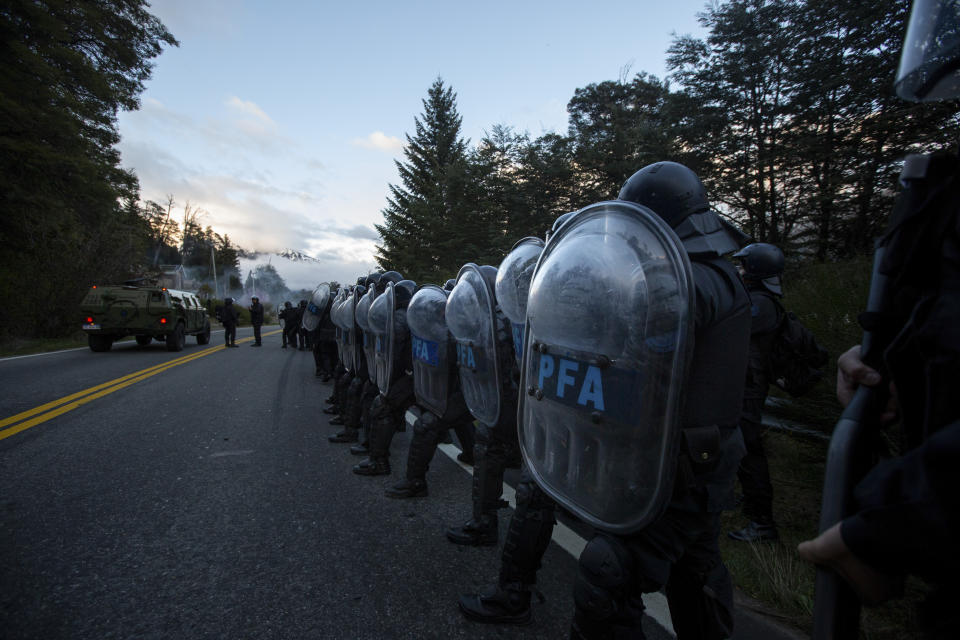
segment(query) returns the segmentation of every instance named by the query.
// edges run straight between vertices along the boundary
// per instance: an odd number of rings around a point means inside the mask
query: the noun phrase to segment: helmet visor
[[[896,89],[899,96],[910,101],[934,101],[960,97],[960,0],[915,0],[908,27],[896,80]]]

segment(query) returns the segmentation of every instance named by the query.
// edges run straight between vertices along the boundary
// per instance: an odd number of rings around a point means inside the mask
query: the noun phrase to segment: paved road
[[[160,342],[141,349],[133,342],[117,344],[108,354],[83,349],[0,361],[0,613],[4,638],[448,638],[566,638],[572,605],[571,588],[582,527],[559,527],[540,574],[540,589],[547,600],[534,606],[535,624],[522,628],[481,625],[464,620],[455,609],[456,594],[479,588],[496,577],[499,548],[461,548],[446,542],[442,529],[469,516],[470,475],[449,456],[439,452],[430,470],[430,498],[410,501],[389,500],[382,491],[402,476],[408,437],[400,433],[393,443],[394,476],[365,479],[349,472],[358,459],[325,438],[334,431],[320,410],[331,389],[314,378],[311,353],[281,348],[279,332],[265,328],[264,348],[250,348],[249,328],[239,330],[240,349],[223,349],[217,331],[209,347],[190,343],[181,353],[168,353]],[[763,621],[741,616],[737,638],[777,638]],[[646,629],[652,639],[672,636],[652,617]],[[654,598],[651,613],[669,626],[661,599]],[[501,540],[510,514],[501,520]]]

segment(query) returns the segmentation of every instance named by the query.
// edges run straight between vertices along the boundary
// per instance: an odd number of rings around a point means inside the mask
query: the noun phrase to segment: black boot
[[[777,528],[773,521],[765,522],[750,521],[747,526],[739,530],[728,532],[728,537],[734,540],[746,542],[771,542],[779,540],[779,536]]]
[[[333,414],[337,414],[340,412],[339,411],[336,407],[332,406],[331,407],[327,407],[322,410],[323,413],[329,415]]]
[[[467,546],[495,546],[498,541],[498,519],[496,513],[482,515],[479,520],[471,519],[462,526],[458,527],[451,527],[446,530],[446,535],[449,541],[456,544]]]
[[[332,443],[348,443],[357,442],[358,438],[357,431],[348,428],[328,437],[328,441]]]
[[[338,426],[339,425],[344,425],[344,420],[342,416],[338,415],[331,419],[329,422],[330,425]]]
[[[531,592],[518,583],[502,586],[492,585],[482,592],[477,594],[463,594],[459,600],[459,607],[462,614],[469,619],[477,622],[524,625],[528,624],[532,621]]]
[[[352,468],[355,474],[368,476],[389,475],[391,471],[388,459],[370,457]]]
[[[424,480],[414,479],[407,479],[385,490],[385,496],[400,499],[422,497],[426,497],[428,494],[427,484]]]
[[[367,442],[362,442],[357,444],[350,447],[350,453],[353,455],[362,456],[369,455],[369,448]]]

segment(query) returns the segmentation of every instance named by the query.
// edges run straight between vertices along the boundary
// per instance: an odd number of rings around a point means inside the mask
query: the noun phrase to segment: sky
[[[294,266],[284,261],[273,261],[290,288],[312,288],[324,281],[350,282],[376,268],[375,247],[390,184],[401,184],[394,161],[403,161],[405,134],[412,134],[430,85],[439,77],[456,93],[463,134],[474,145],[495,125],[503,124],[536,137],[547,132],[567,133],[566,105],[578,87],[646,72],[666,78],[666,51],[675,36],[705,36],[696,18],[706,0],[595,0],[591,2],[496,0],[476,4],[435,0],[346,2],[277,0],[152,0],[151,10],[181,43],[158,56],[138,110],[119,114],[121,163],[139,176],[142,199],[165,202],[169,194],[175,198],[174,215],[181,216],[185,204],[203,210],[202,222],[247,250],[269,252],[289,247],[317,258],[320,263]]]

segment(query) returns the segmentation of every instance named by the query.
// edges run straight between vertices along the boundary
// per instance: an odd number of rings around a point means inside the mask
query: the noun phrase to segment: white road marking
[[[234,451],[226,451],[214,453],[209,456],[211,458],[227,456],[238,456],[252,454],[255,450],[236,450]]]
[[[15,356],[0,358],[0,362],[19,359],[44,356],[81,350],[88,350],[90,347],[76,347],[78,348],[73,348],[62,350]],[[131,341],[133,337],[127,337],[113,344],[119,344]],[[210,335],[217,333],[222,333],[223,329],[218,330],[212,330]]]

